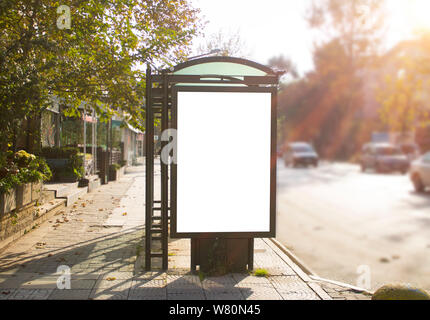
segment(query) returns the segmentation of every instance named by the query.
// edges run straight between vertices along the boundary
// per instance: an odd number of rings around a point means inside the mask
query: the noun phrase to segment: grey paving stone
[[[206,300],[206,298],[203,292],[201,293],[170,293],[167,295],[167,299],[170,300]]]
[[[166,288],[141,288],[137,289],[130,289],[128,299],[131,300],[166,300],[167,298],[167,292]]]
[[[55,289],[51,294],[48,299],[51,300],[87,300],[91,294],[91,290],[85,289]]]
[[[31,295],[32,294],[34,290],[30,289],[18,289],[13,292],[13,293],[9,295],[8,300],[29,300]]]
[[[71,283],[71,289],[91,289],[95,286],[96,282],[96,280],[91,279],[87,279],[73,280],[72,278]]]
[[[53,289],[16,289],[14,293],[10,295],[8,299],[11,300],[46,300],[49,296],[52,293]]]
[[[30,300],[44,300],[48,299],[51,294],[52,294],[53,290],[54,289],[35,289],[31,296],[30,295]]]
[[[136,279],[132,281],[132,289],[149,288],[164,288],[165,290],[166,285],[166,281],[163,279]]]
[[[197,295],[204,294],[202,288],[190,287],[168,287],[167,285],[166,290],[167,288],[167,294],[182,294]]]
[[[318,296],[314,291],[310,290],[302,290],[298,291],[277,291],[284,300],[321,300]]]
[[[168,275],[167,278],[167,292],[170,293],[180,293],[181,291],[185,291],[189,293],[194,292],[198,292],[202,290],[202,285],[200,281],[199,277],[195,276],[183,275],[185,276],[174,276]]]
[[[248,300],[283,300],[281,295],[274,289],[270,290],[271,289],[261,290],[253,290],[245,289],[241,288],[241,292],[245,299]]]
[[[100,289],[97,289],[92,291],[89,298],[91,299],[98,300],[127,300],[129,295],[129,289],[123,290]]]
[[[100,281],[99,279],[95,285],[96,290],[97,289],[103,289],[126,290],[131,288],[132,284],[132,280],[130,279],[117,279],[113,280],[101,279]]]
[[[300,277],[296,276],[274,276],[269,278],[269,280],[277,290],[303,290],[307,289],[312,291],[310,288]]]
[[[227,292],[205,291],[205,295],[207,300],[244,300],[244,298],[241,293],[240,291],[236,292]]]
[[[0,288],[0,300],[6,300],[11,296],[12,296],[17,289],[13,288]]]
[[[233,277],[237,283],[236,285],[240,287],[241,286],[246,286],[250,284],[270,284],[270,281],[265,277],[260,277],[243,274],[232,274]]]

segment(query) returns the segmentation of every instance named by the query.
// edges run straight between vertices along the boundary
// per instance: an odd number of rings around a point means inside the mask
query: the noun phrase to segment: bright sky
[[[302,74],[313,68],[312,57],[312,45],[315,34],[310,31],[304,18],[306,9],[311,0],[190,0],[194,7],[200,8],[202,17],[209,22],[204,30],[206,34],[216,33],[221,30],[226,33],[239,32],[241,38],[245,43],[249,59],[265,64],[273,56],[282,54],[291,58]],[[396,42],[409,37],[414,29],[421,28],[430,28],[430,0],[386,0],[389,14],[387,18],[387,46],[392,47]],[[196,43],[203,40],[199,39]]]

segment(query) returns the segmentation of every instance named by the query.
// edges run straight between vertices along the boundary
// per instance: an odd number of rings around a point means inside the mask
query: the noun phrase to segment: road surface
[[[387,174],[380,174],[373,172],[361,173],[358,165],[339,163],[323,163],[317,168],[287,168],[279,160],[277,179],[277,238],[319,276],[363,287],[367,283],[373,291],[383,284],[391,282],[411,283],[430,290],[430,193],[416,194],[408,176],[399,173]]]

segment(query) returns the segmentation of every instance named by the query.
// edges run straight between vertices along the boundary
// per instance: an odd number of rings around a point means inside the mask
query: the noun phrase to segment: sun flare
[[[407,19],[413,29],[430,29],[430,0],[410,0],[405,2]]]

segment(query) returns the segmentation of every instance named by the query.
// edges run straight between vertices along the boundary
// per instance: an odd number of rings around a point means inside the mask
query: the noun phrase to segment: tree
[[[321,118],[312,120],[320,123],[317,140],[321,147],[324,147],[323,153],[328,157],[345,159],[351,156],[359,147],[356,137],[361,125],[356,119],[362,105],[362,73],[371,68],[376,60],[383,21],[383,3],[378,0],[324,0],[320,1],[313,1],[309,10],[307,19],[309,24],[318,34],[322,41],[315,42],[314,57],[315,70],[308,75],[310,88],[319,97],[313,102],[315,113]]]
[[[384,76],[381,87],[376,90],[377,99],[380,104],[379,114],[382,122],[386,126],[389,131],[404,133],[410,132],[420,127],[424,127],[430,125],[430,105],[428,104],[430,87],[430,59],[428,58],[430,53],[430,33],[419,34],[417,39],[401,43],[388,54],[384,58],[385,63]]]
[[[219,31],[208,36],[207,40],[199,45],[197,49],[197,55],[201,55],[211,53],[218,56],[228,56],[244,58],[249,55],[246,51],[246,45],[244,41],[240,38],[239,32],[229,33],[223,30],[219,30]]]
[[[115,113],[121,114],[125,112],[129,115],[134,126],[142,129],[144,113],[142,107],[145,88],[144,74],[141,67],[145,63],[169,65],[185,59],[189,51],[189,43],[199,28],[198,11],[190,6],[186,0],[171,1],[165,0],[152,1],[148,0],[71,0],[66,3],[70,6],[71,22],[71,29],[59,29],[56,22],[59,17],[57,13],[58,1],[50,0],[27,1],[23,0],[5,0],[0,3],[0,109],[0,141],[11,141],[14,132],[23,119],[35,117],[51,103],[48,97],[55,96],[67,103],[66,115],[79,115],[78,106],[84,101],[90,106],[95,108],[99,115],[108,117]]]
[[[284,57],[281,53],[281,55],[270,58],[268,62],[268,65],[274,69],[275,69],[287,72],[285,74],[291,75],[290,76],[295,79],[299,77],[299,76],[296,65],[292,62],[290,58]]]

